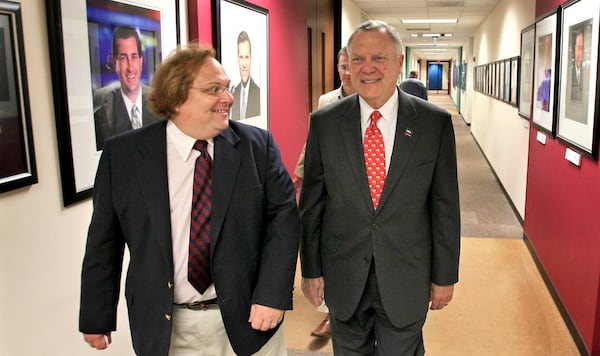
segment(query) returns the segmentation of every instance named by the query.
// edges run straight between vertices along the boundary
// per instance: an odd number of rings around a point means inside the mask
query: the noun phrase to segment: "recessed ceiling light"
[[[438,46],[448,46],[448,43],[435,43],[437,44],[429,43],[421,43],[416,45],[421,46],[433,46],[431,47]]]
[[[420,36],[416,33],[413,33],[412,32],[411,37],[415,38],[413,37],[417,37]]]
[[[424,37],[438,37],[441,35],[438,33],[425,33],[421,35]]]
[[[457,23],[457,19],[401,19],[402,24],[413,24],[434,23],[438,23],[436,24],[443,23]]]
[[[441,35],[444,37],[451,37],[454,35],[451,33],[446,33]]]

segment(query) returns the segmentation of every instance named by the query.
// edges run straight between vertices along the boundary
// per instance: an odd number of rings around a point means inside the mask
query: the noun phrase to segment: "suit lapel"
[[[357,94],[348,100],[342,111],[340,119],[338,121],[338,129],[349,163],[350,168],[359,188],[359,193],[372,210],[372,205],[366,172],[366,168],[364,160],[362,137],[361,136],[361,124],[359,100]]]
[[[420,123],[417,119],[417,113],[412,101],[408,95],[399,90],[399,104],[396,129],[393,150],[389,168],[381,198],[378,208],[378,212],[382,208],[400,179],[404,171],[409,160],[413,153],[419,138],[421,131]]]
[[[136,155],[132,160],[136,170],[136,178],[139,184],[149,219],[152,225],[153,237],[156,238],[168,266],[172,268],[173,264],[172,259],[172,249],[169,194],[168,189],[167,157],[166,152],[166,121],[161,121],[160,123],[150,126],[146,129],[139,131]]]
[[[212,173],[213,177],[213,198],[211,210],[211,238],[215,243],[211,243],[211,250],[215,246],[229,206],[235,183],[237,182],[240,167],[241,155],[235,146],[239,143],[239,138],[235,132],[229,127],[214,139],[214,160]]]

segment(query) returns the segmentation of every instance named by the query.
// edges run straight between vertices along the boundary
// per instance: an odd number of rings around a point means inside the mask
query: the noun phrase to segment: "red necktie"
[[[212,184],[211,171],[211,159],[207,150],[207,141],[199,140],[194,145],[194,149],[200,151],[200,156],[196,159],[194,172],[190,232],[188,267],[188,280],[200,293],[204,292],[212,282],[212,278],[210,268],[210,225]]]
[[[385,157],[385,153],[383,137],[381,132],[377,126],[377,121],[381,118],[381,114],[377,111],[374,111],[370,117],[370,124],[365,132],[364,145],[364,155],[368,180],[373,206],[376,210],[379,202],[385,181],[386,174]]]

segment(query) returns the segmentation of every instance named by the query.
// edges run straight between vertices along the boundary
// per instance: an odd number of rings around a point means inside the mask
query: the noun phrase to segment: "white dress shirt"
[[[191,213],[193,189],[193,178],[196,158],[201,154],[192,148],[196,140],[182,132],[172,121],[168,121],[166,129],[168,178],[171,224],[171,232],[173,251],[174,275],[174,300],[176,304],[191,303],[216,298],[216,292],[213,284],[206,290],[204,294],[200,294],[188,281],[188,263]],[[210,156],[214,157],[214,141],[209,138],[207,150]]]
[[[388,100],[381,108],[377,109],[382,116],[377,122],[377,126],[382,134],[384,142],[386,167],[386,175],[388,173],[394,142],[397,123],[397,117],[399,105],[398,96],[398,92],[395,90],[393,95]],[[359,96],[360,109],[361,113],[361,128],[362,138],[364,142],[365,133],[370,123],[370,115],[375,110],[363,98]]]

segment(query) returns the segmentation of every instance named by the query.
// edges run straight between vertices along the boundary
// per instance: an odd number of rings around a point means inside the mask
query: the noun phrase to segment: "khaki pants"
[[[173,326],[171,336],[171,344],[169,352],[169,356],[234,356],[236,355],[231,346],[225,330],[220,311],[217,307],[204,310],[192,310],[185,308],[179,308],[175,307],[173,311]],[[254,356],[287,356],[287,350],[283,330],[283,326],[280,326],[278,331],[272,337]]]

